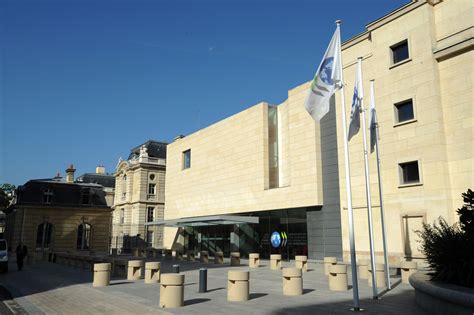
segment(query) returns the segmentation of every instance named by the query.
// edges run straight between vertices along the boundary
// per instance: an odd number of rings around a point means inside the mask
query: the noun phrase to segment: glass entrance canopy
[[[150,222],[145,223],[145,226],[155,226],[178,227],[193,227],[206,226],[223,225],[246,224],[259,224],[259,217],[253,216],[247,216],[225,215],[214,215],[210,216],[191,217],[167,220],[161,220]]]

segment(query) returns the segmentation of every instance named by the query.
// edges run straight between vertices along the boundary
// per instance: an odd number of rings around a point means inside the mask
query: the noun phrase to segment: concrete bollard
[[[292,296],[299,295],[303,295],[303,287],[302,268],[283,268],[282,270],[283,290],[283,294]]]
[[[249,267],[252,268],[258,268],[260,264],[260,262],[259,253],[250,253],[249,256]]]
[[[181,274],[161,274],[160,295],[160,299],[159,303],[161,308],[169,308],[180,307],[184,305],[184,288],[185,276]]]
[[[369,275],[368,274],[368,266],[370,262],[369,260],[359,260],[358,265],[358,270],[359,278],[362,279],[368,279]]]
[[[233,266],[239,266],[240,264],[240,253],[238,252],[231,252],[230,255],[230,265]]]
[[[270,261],[271,269],[274,270],[280,270],[282,266],[282,262],[281,264],[282,258],[280,254],[273,254],[271,255],[270,256]]]
[[[298,268],[302,269],[305,272],[307,272],[308,266],[307,260],[307,256],[303,256],[297,255],[299,256],[295,256],[295,267]]]
[[[110,284],[110,280],[111,264],[109,263],[97,263],[99,264],[94,264],[93,283],[93,287],[100,287],[109,286]]]
[[[203,263],[208,263],[209,261],[209,255],[208,251],[201,251],[200,254],[200,262]]]
[[[160,281],[160,272],[161,266],[160,262],[146,262],[145,265],[145,283],[150,284],[155,283],[159,283]]]
[[[324,257],[324,271],[325,275],[329,276],[329,266],[332,265],[336,265],[337,263],[337,257]]]
[[[344,291],[348,290],[347,269],[347,265],[330,265],[329,268],[329,289],[332,291]]]
[[[384,275],[384,265],[382,264],[375,264],[376,273],[375,271],[376,284],[378,288],[384,287],[385,286]],[[370,263],[368,266],[368,283],[369,287],[372,287],[372,268]]]
[[[142,278],[143,262],[142,260],[130,260],[132,261],[128,261],[128,265],[127,280],[138,280]]]
[[[401,271],[402,283],[409,284],[409,276],[417,271],[417,262],[415,261],[402,261],[401,264]]]
[[[217,252],[215,252],[214,257],[214,263],[217,264],[222,264],[224,263],[224,259],[223,252],[219,251]]]
[[[194,251],[188,251],[187,256],[187,260],[190,261],[194,262],[195,260],[195,256]]]
[[[239,271],[234,270],[228,271],[227,292],[227,301],[244,301],[249,300],[249,271]]]

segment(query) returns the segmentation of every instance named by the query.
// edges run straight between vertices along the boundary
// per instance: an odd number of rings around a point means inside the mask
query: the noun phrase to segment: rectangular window
[[[420,183],[420,181],[419,166],[418,161],[413,161],[409,162],[401,163],[399,164],[400,176],[400,182],[402,185],[409,184],[415,184]]]
[[[124,208],[121,208],[120,213],[120,224],[124,224],[125,210]]]
[[[409,55],[408,42],[409,41],[405,40],[401,42],[390,47],[391,51],[392,59],[392,64],[396,64],[404,60],[409,59]]]
[[[147,231],[147,247],[153,247],[153,235],[154,235],[153,231]]]
[[[270,106],[268,108],[268,140],[269,174],[269,188],[279,188],[279,163],[278,148],[278,111],[276,107]]]
[[[191,167],[191,150],[189,149],[183,152],[183,169],[187,169]]]
[[[147,210],[147,222],[153,222],[154,220],[154,207],[148,207]]]
[[[406,121],[413,120],[414,118],[413,99],[408,99],[410,100],[405,100],[405,101],[394,104],[395,110],[395,118],[397,123],[401,123]]]
[[[155,195],[156,189],[156,184],[152,183],[151,182],[148,186],[148,194],[151,195]]]

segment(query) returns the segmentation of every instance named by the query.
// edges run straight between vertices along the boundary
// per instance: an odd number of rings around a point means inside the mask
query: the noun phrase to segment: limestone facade
[[[357,58],[363,57],[362,65],[365,108],[369,105],[369,81],[375,79],[375,95],[380,137],[379,143],[390,260],[397,261],[402,258],[421,258],[415,232],[423,222],[432,222],[441,215],[452,224],[457,218],[455,211],[460,205],[460,195],[474,184],[472,73],[473,69],[473,2],[465,0],[435,1],[420,0],[413,1],[366,26],[366,31],[343,43],[342,51],[346,106],[346,114],[349,118]],[[278,114],[278,152],[270,145],[269,113],[275,106],[263,102],[176,141],[168,145],[165,219],[250,212],[289,208],[317,206],[319,211],[307,212],[308,258],[319,259],[325,256],[349,257],[348,225],[341,112],[341,93],[337,92],[329,113],[318,125],[303,108],[309,82],[289,90],[287,100],[276,107]],[[356,249],[360,258],[367,258],[369,248],[362,137],[361,130],[349,143],[355,221]],[[381,258],[382,248],[378,187],[375,154],[369,156],[376,254]],[[417,162],[419,179],[408,183],[403,180],[404,164]],[[400,106],[410,100],[414,116],[400,121]],[[176,229],[166,228],[164,246],[172,247],[176,239]],[[395,62],[398,48],[404,46],[409,56]],[[277,157],[279,169],[271,169],[271,154]],[[271,172],[277,172],[278,185],[272,184]],[[191,152],[189,168],[185,160],[187,152]]]
[[[163,243],[163,229],[159,227],[145,227],[145,223],[162,219],[164,210],[166,157],[166,143],[149,141],[134,149],[128,159],[119,161],[115,173],[116,182],[113,212],[111,248],[126,251],[133,247],[148,247],[161,248]]]

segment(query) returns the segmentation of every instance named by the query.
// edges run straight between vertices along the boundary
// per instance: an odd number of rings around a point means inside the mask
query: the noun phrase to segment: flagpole
[[[364,154],[365,172],[366,196],[367,200],[368,216],[369,238],[369,241],[372,273],[371,272],[373,295],[373,299],[377,299],[378,297],[376,278],[375,260],[374,247],[373,237],[372,214],[371,194],[370,185],[370,179],[368,159],[368,154],[366,134],[366,122],[365,111],[363,103],[363,96],[361,100],[362,123],[363,137]],[[358,57],[358,68],[361,87],[362,85],[362,57]]]
[[[341,85],[341,92],[342,122],[344,145],[345,168],[347,197],[348,217],[350,249],[352,283],[354,311],[360,311],[359,297],[358,282],[356,260],[356,256],[354,236],[354,225],[352,201],[351,182],[350,176],[349,155],[348,141],[347,137],[346,116],[344,84],[342,65],[342,54],[340,44],[339,46],[340,61],[341,69],[340,67]],[[337,19],[336,23],[338,31],[340,35],[340,27],[341,21]]]
[[[378,122],[376,122],[375,129],[375,143],[377,166],[378,182],[379,194],[379,198],[381,217],[381,221],[383,244],[384,258],[385,272],[387,288],[391,291],[391,285],[389,269],[388,254],[386,239],[386,234],[385,219],[383,197],[382,182],[380,167],[379,147],[378,142]],[[371,102],[375,110],[374,82],[374,80],[370,80],[371,87]]]

